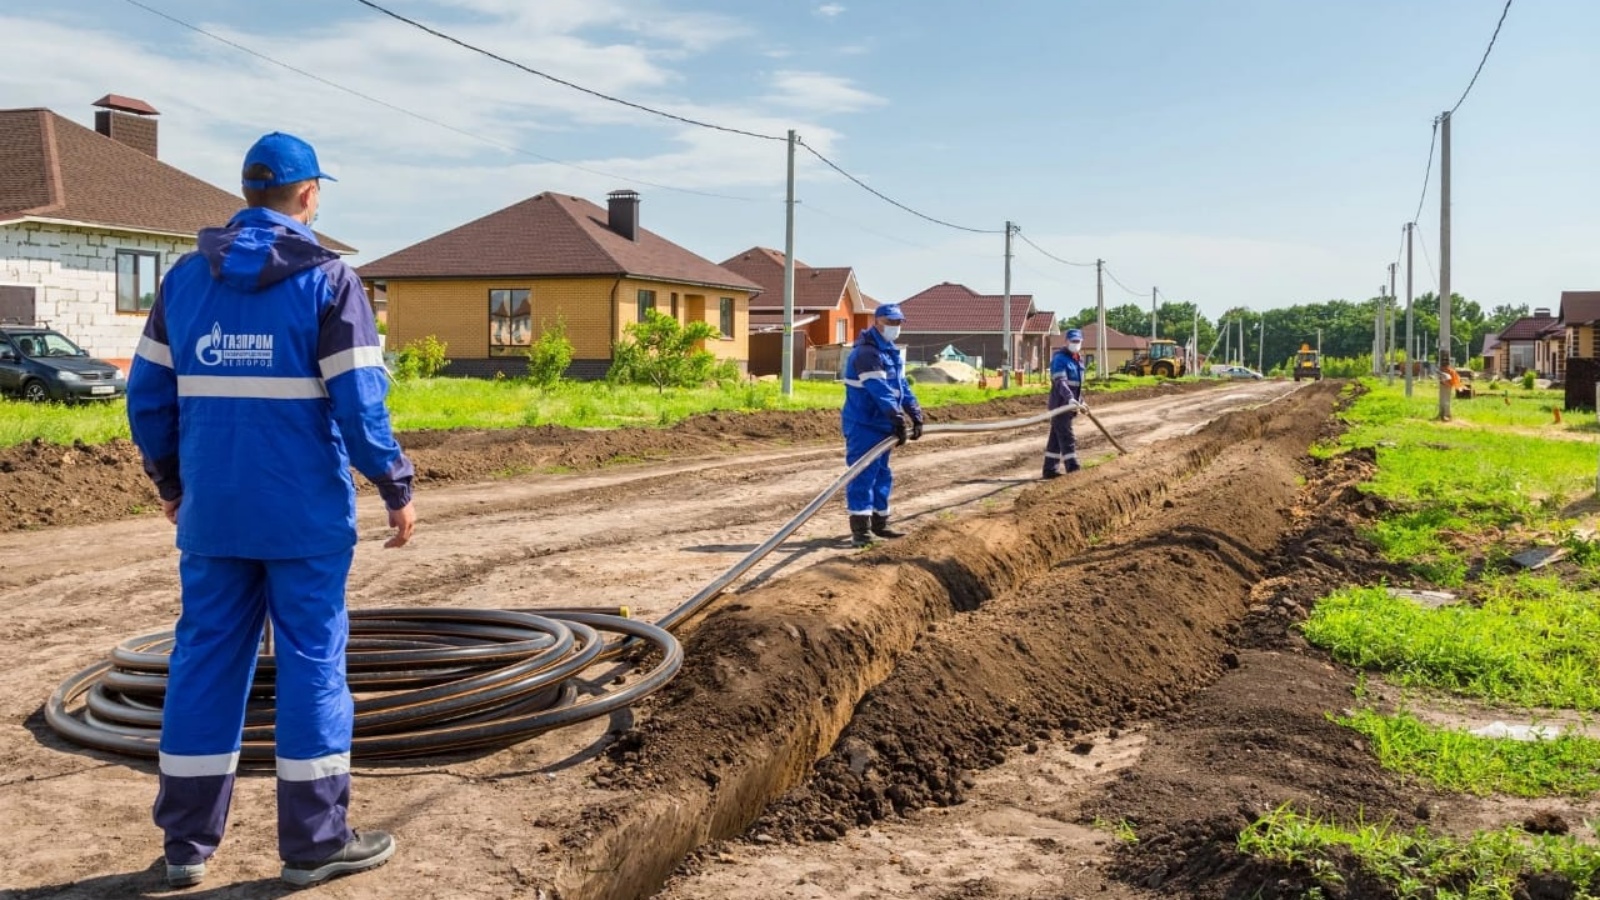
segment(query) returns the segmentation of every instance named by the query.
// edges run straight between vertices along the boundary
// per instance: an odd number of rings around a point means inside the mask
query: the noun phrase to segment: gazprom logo
[[[196,341],[195,352],[198,361],[204,366],[271,366],[273,362],[273,334],[239,334],[223,332],[219,322],[214,324],[210,332]]]

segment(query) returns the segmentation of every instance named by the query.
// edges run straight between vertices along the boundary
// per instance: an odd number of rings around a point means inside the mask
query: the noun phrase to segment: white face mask
[[[880,330],[884,338],[892,342],[896,340],[900,336],[901,329],[901,325],[881,325]]]
[[[1067,346],[1070,352],[1076,353],[1080,351],[1083,345],[1082,341],[1068,341]]]

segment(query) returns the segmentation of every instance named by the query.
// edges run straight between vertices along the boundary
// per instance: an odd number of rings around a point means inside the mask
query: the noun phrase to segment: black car
[[[120,369],[108,362],[93,358],[66,337],[51,328],[38,325],[0,324],[0,392],[36,402],[49,401],[68,402],[117,398],[126,395],[127,383]]]

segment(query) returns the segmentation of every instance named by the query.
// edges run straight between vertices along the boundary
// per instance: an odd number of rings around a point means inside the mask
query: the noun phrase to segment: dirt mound
[[[549,425],[514,429],[405,432],[398,436],[418,471],[417,486],[424,491],[429,483],[472,483],[553,470],[585,470],[615,462],[736,453],[774,447],[839,440],[839,418],[836,410],[720,412],[691,417],[668,428],[572,429]],[[159,514],[159,499],[143,470],[138,450],[126,439],[99,445],[56,445],[37,440],[0,451],[0,531],[103,522],[132,516]],[[1007,396],[979,404],[943,407],[929,411],[930,422],[1012,418],[1036,414],[1044,408],[1043,396]],[[1148,388],[1114,394],[1116,399],[1136,399],[1162,389]],[[358,490],[370,490],[364,479],[357,477]],[[1203,385],[1184,385],[1173,390],[1194,389]]]

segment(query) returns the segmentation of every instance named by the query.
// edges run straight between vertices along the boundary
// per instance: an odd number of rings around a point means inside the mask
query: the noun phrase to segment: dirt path
[[[357,553],[350,594],[352,607],[626,605],[650,620],[672,608],[758,543],[837,474],[842,464],[823,417],[801,417],[788,438],[762,431],[734,456],[688,457],[695,446],[724,451],[726,434],[685,432],[661,439],[649,453],[677,454],[669,461],[459,485],[447,470],[418,498],[423,517],[415,544],[398,553],[378,550],[382,519],[371,497],[362,503],[363,544]],[[76,507],[110,504],[118,515],[89,516],[96,524],[0,532],[0,637],[12,651],[0,707],[0,823],[11,838],[0,850],[0,898],[138,896],[158,889],[158,835],[147,819],[154,781],[150,765],[78,750],[57,739],[41,722],[40,703],[66,676],[99,659],[121,638],[169,626],[177,608],[175,556],[166,522],[148,515],[128,517],[116,490],[96,495],[91,478]],[[548,884],[548,856],[584,833],[581,811],[613,793],[592,779],[615,765],[593,757],[634,719],[621,714],[496,753],[413,765],[363,768],[356,781],[355,820],[399,832],[404,848],[383,874],[331,884],[322,897],[510,897]],[[1004,514],[1035,491],[1044,432],[1010,435],[934,435],[895,454],[897,518],[918,531]],[[1096,411],[1134,455],[1107,470],[1136,473],[1144,447],[1186,435],[1227,411],[1260,407],[1295,392],[1292,383],[1260,382],[1103,403]],[[229,840],[215,867],[213,898],[277,896],[270,778],[242,777]],[[834,502],[767,559],[736,592],[754,599],[781,578],[857,556],[843,546],[843,508]],[[1205,481],[1232,500],[1194,494],[1193,511],[1213,507],[1207,527],[1226,533],[1238,524],[1225,505],[1262,489],[1256,462],[1243,451],[1231,467]],[[484,437],[479,454],[490,471],[560,465],[562,447],[530,440],[513,446]],[[1248,552],[1260,556],[1281,532],[1293,492],[1292,468],[1277,462],[1273,509]],[[1210,568],[1203,547],[1176,562],[1228,588],[1227,561]],[[1210,677],[1227,640],[1219,637],[1199,648],[1189,679]],[[1111,447],[1084,422],[1079,452],[1109,462]],[[1079,755],[1050,754],[1063,784],[1074,782]],[[999,803],[970,826],[978,833],[1002,831]],[[416,452],[421,467],[450,457],[422,440]],[[1114,718],[1122,725],[1160,708],[1136,702]],[[72,465],[120,466],[83,449]],[[1089,554],[1083,565],[1117,567],[1115,554]],[[1081,730],[1115,725],[1083,713]],[[1069,713],[1053,709],[1058,738]],[[1059,481],[1044,490],[1059,499],[1068,493]],[[1223,629],[1230,613],[1198,629]],[[1065,832],[1045,837],[1066,846]],[[1160,542],[1147,532],[1144,550]]]

